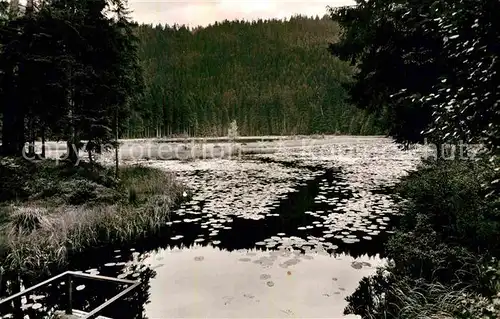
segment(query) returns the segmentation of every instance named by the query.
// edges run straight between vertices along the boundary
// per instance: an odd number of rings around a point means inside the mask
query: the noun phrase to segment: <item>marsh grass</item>
[[[142,166],[133,166],[131,167],[125,167],[120,170],[120,180],[119,187],[128,195],[128,199],[130,203],[144,202],[150,198],[150,196],[157,196],[157,199],[164,199],[165,196],[170,196],[173,190],[177,185],[172,175],[162,171]]]
[[[397,308],[397,315],[400,318],[417,319],[441,319],[456,318],[461,315],[465,317],[476,318],[481,313],[481,309],[489,304],[488,300],[480,295],[471,293],[468,289],[444,285],[438,282],[432,283],[412,283],[403,280],[392,287],[392,293],[397,304],[402,306]]]
[[[349,304],[344,313],[355,313],[366,319],[385,318],[420,319],[481,318],[498,318],[498,302],[474,291],[474,287],[470,285],[456,284],[449,285],[434,281],[430,282],[420,278],[411,278],[403,274],[397,274],[390,266],[385,269],[379,269],[376,275],[364,278],[354,294],[346,298]]]
[[[171,174],[157,169],[136,166],[120,168],[120,179],[115,181],[106,177],[108,173],[99,168],[94,168],[95,172],[86,172],[81,168],[76,171],[64,171],[65,177],[61,179],[61,171],[49,173],[44,170],[43,175],[52,182],[46,185],[58,188],[66,186],[70,188],[58,193],[61,198],[47,197],[39,197],[35,200],[13,201],[3,205],[0,210],[0,216],[3,221],[0,227],[0,245],[3,258],[2,265],[5,271],[35,274],[62,266],[66,262],[68,255],[103,245],[127,242],[155,232],[169,219],[170,209],[180,198],[184,190],[174,179]],[[96,188],[81,189],[85,183],[99,186]]]

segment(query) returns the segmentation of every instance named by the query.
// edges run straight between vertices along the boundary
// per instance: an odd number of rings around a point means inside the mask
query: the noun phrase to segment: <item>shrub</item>
[[[364,279],[354,294],[347,298],[349,304],[345,312],[358,314],[365,318],[498,318],[500,301],[496,298],[500,288],[500,266],[493,257],[498,256],[500,247],[500,215],[498,203],[486,197],[488,191],[485,187],[493,177],[493,170],[489,162],[484,160],[474,161],[457,161],[427,161],[416,171],[403,178],[396,188],[396,195],[405,199],[401,206],[402,218],[400,228],[387,244],[387,255],[392,260],[382,276],[382,269],[374,276]]]
[[[403,206],[403,217],[401,223],[402,231],[411,231],[416,227],[419,218],[424,218],[426,223],[439,235],[442,241],[457,243],[470,249],[484,251],[500,249],[500,212],[497,204],[486,198],[487,191],[484,186],[493,176],[493,171],[487,161],[458,161],[427,162],[418,170],[405,177],[397,187],[397,191],[401,197],[408,199],[407,204]]]
[[[19,233],[28,234],[32,232],[41,227],[42,223],[46,220],[47,213],[47,209],[40,207],[29,206],[25,207],[11,207],[12,212],[9,215],[9,227]]]

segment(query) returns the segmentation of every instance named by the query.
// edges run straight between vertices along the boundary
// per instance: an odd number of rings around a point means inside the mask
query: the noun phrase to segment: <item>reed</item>
[[[3,209],[6,220],[0,228],[0,244],[4,258],[2,264],[3,268],[9,272],[36,273],[47,271],[52,267],[64,265],[70,253],[76,253],[98,246],[130,241],[156,231],[169,220],[171,207],[182,197],[184,189],[169,173],[156,169],[138,166],[122,168],[120,172],[121,179],[117,186],[119,192],[127,195],[114,203],[96,203],[76,205],[55,205],[42,201],[13,203]]]

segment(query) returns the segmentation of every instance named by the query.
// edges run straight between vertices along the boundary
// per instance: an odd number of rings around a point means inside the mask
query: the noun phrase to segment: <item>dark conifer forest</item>
[[[340,31],[337,23],[328,18],[296,16],[288,20],[230,21],[216,23],[205,28],[189,29],[183,26],[138,26],[137,34],[140,40],[139,55],[146,85],[144,96],[137,104],[124,136],[133,137],[151,137],[183,134],[202,136],[225,136],[230,122],[236,120],[240,135],[276,135],[324,133],[369,134],[382,133],[376,128],[375,118],[347,103],[343,85],[351,80],[353,69],[349,64],[331,56],[327,50],[329,42],[336,42]]]
[[[75,159],[82,140],[88,141],[84,150],[90,153],[100,149],[100,145],[113,144],[125,124],[129,108],[143,91],[142,73],[137,58],[137,38],[133,35],[134,27],[124,2],[119,0],[49,1],[36,2],[28,0],[26,6],[19,6],[18,1],[0,2],[0,102],[2,114],[2,155],[20,155],[26,142],[49,139],[67,141],[70,158]],[[35,152],[31,145],[29,153]]]

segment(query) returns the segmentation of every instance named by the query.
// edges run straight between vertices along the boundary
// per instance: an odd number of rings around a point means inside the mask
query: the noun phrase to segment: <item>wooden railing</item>
[[[85,314],[82,318],[87,319],[95,319],[101,311],[112,303],[120,299],[140,285],[140,281],[135,281],[97,275],[88,274],[72,271],[67,271],[38,284],[28,288],[20,292],[1,300],[0,301],[0,305],[4,304],[22,296],[36,289],[44,286],[58,279],[66,278],[66,283],[68,291],[68,298],[66,306],[65,313],[69,315],[73,314],[73,309],[72,305],[73,297],[73,277],[95,280],[114,282],[122,284],[127,284],[131,285],[90,312]]]

